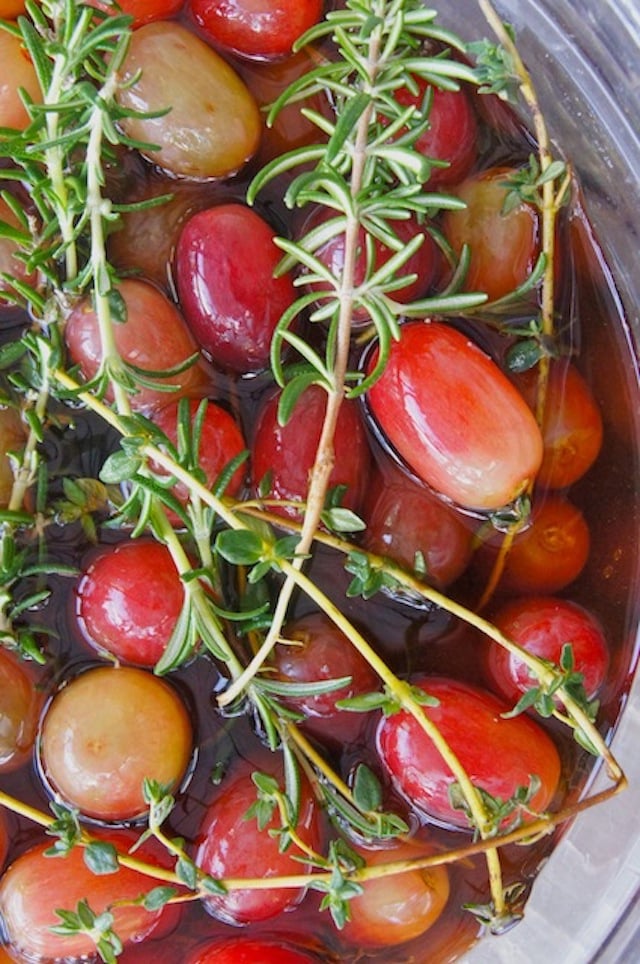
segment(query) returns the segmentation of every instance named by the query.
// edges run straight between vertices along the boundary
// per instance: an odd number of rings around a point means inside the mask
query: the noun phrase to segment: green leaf
[[[127,308],[126,303],[120,292],[115,288],[111,288],[108,293],[108,300],[111,318],[114,321],[118,323],[125,323],[127,319]]]
[[[353,712],[369,712],[385,708],[389,702],[389,698],[385,693],[379,692],[371,692],[369,693],[361,694],[336,701],[336,707]],[[393,705],[397,708],[397,703],[394,701]]]
[[[87,845],[84,849],[83,855],[86,866],[96,875],[106,875],[116,873],[119,868],[118,854],[114,845],[108,842],[96,840]]]
[[[185,857],[180,857],[176,864],[176,873],[181,882],[190,889],[194,891],[197,889],[198,879],[197,869],[193,861]]]
[[[234,565],[242,565],[249,566],[260,562],[265,552],[265,546],[262,537],[257,533],[250,531],[225,530],[219,533],[215,542],[215,548],[217,553],[228,562]]]
[[[328,808],[334,819],[337,819],[339,823],[351,827],[366,838],[375,837],[383,839],[396,837],[409,831],[409,827],[401,818],[394,814],[377,812],[368,812],[364,814],[340,795],[334,788],[327,784],[323,784],[322,789],[327,801]]]
[[[304,391],[312,384],[322,384],[322,381],[314,367],[295,375],[291,380],[287,382],[280,396],[278,404],[278,423],[283,426],[287,424],[290,419],[295,407]]]
[[[121,450],[109,456],[103,465],[99,475],[100,480],[106,484],[118,484],[130,480],[137,473],[144,463],[142,458]]]
[[[411,693],[413,700],[421,706],[432,707],[438,706],[440,701],[435,697],[431,696],[428,692],[425,692],[421,687],[411,686]]]
[[[291,827],[295,827],[299,824],[302,790],[300,764],[293,750],[288,743],[284,743],[282,749],[284,760],[286,804],[288,822]]]
[[[26,347],[23,340],[8,342],[0,347],[0,369],[9,369],[15,367],[18,363],[26,354]]]
[[[340,506],[324,510],[321,517],[325,526],[332,531],[338,533],[352,533],[366,530],[366,523],[357,515],[352,510]]]
[[[261,794],[270,797],[278,794],[279,790],[279,785],[276,779],[271,775],[256,771],[257,772],[252,773],[252,780]]]
[[[378,810],[382,803],[382,789],[379,780],[371,770],[365,764],[360,764],[356,770],[353,791],[354,800],[359,808],[364,811],[374,811]]]
[[[333,679],[304,682],[285,682],[262,677],[256,680],[254,684],[263,692],[277,696],[293,699],[304,699],[337,691],[349,685],[352,678],[348,676]]]
[[[599,750],[592,741],[587,733],[580,728],[574,728],[574,739],[576,743],[592,755],[596,757],[600,757],[600,752]]]
[[[228,892],[226,887],[219,881],[210,877],[203,877],[200,882],[202,889],[208,893],[220,896],[224,895]]]
[[[538,339],[532,338],[520,340],[510,347],[506,354],[506,361],[508,369],[514,373],[521,373],[530,370],[538,363],[545,353],[541,343]]]
[[[352,134],[361,116],[371,103],[372,99],[370,94],[362,92],[350,99],[345,108],[338,117],[333,133],[326,147],[324,162],[330,166],[343,148],[346,141]]]
[[[143,901],[143,906],[147,911],[152,912],[159,910],[168,904],[178,893],[177,889],[169,886],[158,886],[146,894]]]
[[[540,689],[536,687],[532,687],[525,692],[520,698],[512,710],[501,714],[503,718],[508,719],[516,716],[535,706],[541,696]]]

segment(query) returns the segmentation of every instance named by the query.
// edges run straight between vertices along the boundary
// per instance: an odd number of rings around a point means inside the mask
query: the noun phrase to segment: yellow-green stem
[[[495,843],[488,840],[478,840],[463,846],[422,857],[387,862],[367,867],[346,875],[350,879],[362,882],[417,869],[443,865],[466,860],[495,848]],[[626,787],[626,780],[624,776],[619,783],[572,805],[557,813],[546,815],[500,837],[500,847],[535,839],[549,834],[560,824],[596,806],[600,806]],[[315,881],[330,883],[331,873],[312,872],[293,875],[263,878],[223,878],[218,882],[229,890],[240,889],[267,890],[276,887],[298,888],[306,886]],[[128,854],[118,853],[119,864],[151,878],[181,888],[186,887],[177,873],[137,859]],[[0,790],[0,805],[17,814],[23,816],[46,829],[53,824],[54,818],[27,805]],[[94,840],[85,833],[80,845],[87,846]]]
[[[543,336],[548,339],[553,337],[555,329],[555,251],[556,219],[559,208],[563,202],[570,182],[570,176],[567,174],[556,194],[555,180],[546,180],[542,185],[542,249],[546,257],[542,286],[541,323]],[[531,77],[510,34],[489,0],[478,0],[484,15],[500,42],[510,55],[519,79],[521,95],[530,111],[537,143],[541,174],[545,173],[553,161],[550,139],[546,124]],[[539,362],[539,368],[536,416],[539,424],[543,425],[548,384],[550,359],[547,353],[543,352]]]

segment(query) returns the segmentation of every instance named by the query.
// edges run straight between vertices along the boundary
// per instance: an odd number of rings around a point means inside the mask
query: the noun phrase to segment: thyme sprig
[[[91,907],[86,899],[81,899],[74,910],[57,909],[56,913],[62,922],[51,927],[52,932],[62,936],[81,934],[86,934],[94,943],[101,960],[107,964],[114,964],[123,951],[123,943],[113,929],[115,921],[113,913],[108,909],[97,914]]]
[[[545,256],[541,298],[540,347],[554,339],[556,302],[555,279],[556,222],[559,211],[568,199],[572,180],[572,170],[564,160],[555,156],[546,122],[531,75],[521,57],[511,28],[501,20],[490,0],[477,0],[498,41],[498,46],[485,41],[470,45],[470,52],[477,57],[478,80],[489,90],[514,103],[523,101],[531,117],[536,143],[537,156],[530,156],[529,165],[512,183],[512,193],[506,198],[509,204],[516,195],[535,204],[541,213],[542,227],[541,246]],[[550,354],[542,349],[538,356],[539,376],[536,415],[541,425],[544,416],[549,372]]]

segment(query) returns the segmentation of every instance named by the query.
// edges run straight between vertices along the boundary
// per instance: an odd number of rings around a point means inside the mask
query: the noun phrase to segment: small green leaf
[[[277,780],[270,775],[259,772],[254,772],[252,775],[252,780],[262,795],[273,796],[279,792],[279,786]]]
[[[519,373],[527,371],[533,368],[540,360],[544,353],[542,346],[540,341],[532,338],[519,341],[510,347],[506,355],[506,361],[508,369],[514,373]]]
[[[292,682],[283,682],[266,678],[261,678],[255,681],[255,685],[263,692],[292,699],[302,699],[334,692],[341,689],[350,684],[352,678],[348,676],[338,678],[306,682],[302,683]]]
[[[278,423],[283,426],[287,424],[303,392],[312,384],[323,384],[316,369],[309,369],[301,372],[287,382],[280,396],[278,404]]]
[[[369,712],[385,708],[389,702],[389,698],[385,693],[379,692],[368,693],[346,698],[336,701],[336,707],[353,712]],[[398,704],[394,702],[395,707]]]
[[[145,895],[143,902],[143,906],[147,911],[152,912],[159,910],[163,907],[176,896],[178,892],[175,888],[168,886],[158,886]]]
[[[540,696],[540,690],[536,687],[532,687],[522,695],[512,710],[511,710],[500,715],[506,719],[512,718],[524,712],[531,707],[535,706]]]
[[[366,530],[366,523],[355,513],[351,510],[343,507],[336,507],[324,510],[321,516],[322,521],[329,530],[338,533],[350,533],[362,531]]]
[[[112,320],[118,323],[124,323],[127,319],[127,308],[126,303],[122,295],[116,288],[111,288],[108,293],[108,300],[111,317]]]
[[[114,845],[105,841],[98,841],[96,840],[87,845],[84,850],[84,862],[91,872],[97,875],[106,875],[115,873],[119,870],[118,854]]]
[[[378,779],[372,771],[365,764],[360,764],[356,770],[353,788],[353,793],[354,799],[358,807],[364,811],[375,811],[382,805],[382,791],[380,783]]]
[[[362,92],[355,95],[348,101],[346,107],[339,115],[332,135],[327,145],[325,156],[325,163],[331,165],[343,148],[346,141],[353,132],[360,118],[371,102],[371,94]]]
[[[201,881],[201,888],[208,893],[220,896],[227,894],[227,888],[219,881],[210,877],[204,877]]]
[[[176,873],[181,882],[185,884],[190,889],[195,891],[197,889],[198,879],[197,869],[193,861],[185,857],[180,857],[176,863]]]
[[[262,559],[265,549],[262,537],[257,533],[250,531],[225,530],[219,533],[216,539],[215,546],[217,553],[228,562],[234,565],[243,565],[248,566],[256,564]]]
[[[112,484],[118,484],[129,480],[136,474],[143,464],[143,459],[120,450],[109,456],[103,465],[99,476],[100,480],[107,485]]]
[[[411,695],[415,702],[422,706],[431,707],[435,707],[439,705],[439,700],[435,697],[431,696],[428,692],[425,692],[421,687],[411,686]]]

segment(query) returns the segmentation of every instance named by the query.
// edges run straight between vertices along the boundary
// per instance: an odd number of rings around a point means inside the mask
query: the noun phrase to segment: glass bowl
[[[640,8],[635,0],[498,0],[496,7],[502,18],[515,26],[519,50],[530,69],[554,140],[576,169],[584,190],[587,212],[610,269],[629,327],[620,333],[628,359],[630,386],[634,394],[635,437],[640,440],[640,396],[638,392],[637,345],[640,341],[640,273],[637,260],[640,230]],[[535,885],[523,921],[507,935],[481,941],[464,959],[467,964],[620,964],[636,960],[640,932],[640,690],[640,678],[631,687],[613,742],[614,752],[626,772],[630,786],[616,798],[580,816],[567,831]],[[467,39],[492,35],[475,0],[445,4],[440,17]],[[640,581],[637,564],[629,595],[640,600]],[[639,601],[635,604],[632,633],[637,649]]]

